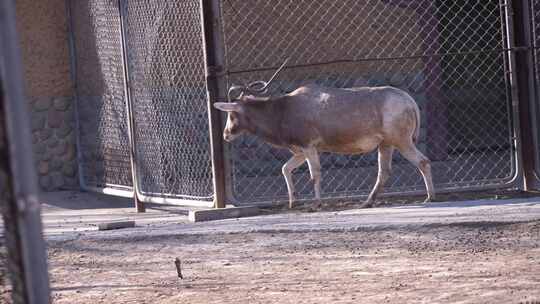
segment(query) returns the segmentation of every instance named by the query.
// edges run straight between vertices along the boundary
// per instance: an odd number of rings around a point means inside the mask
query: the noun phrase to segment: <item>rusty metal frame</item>
[[[0,97],[4,126],[0,127],[4,129],[7,149],[3,166],[7,171],[7,189],[1,191],[8,196],[3,198],[2,204],[6,204],[3,209],[5,218],[9,220],[5,225],[12,225],[6,229],[11,235],[5,236],[11,240],[8,245],[8,259],[20,261],[20,265],[7,265],[13,269],[17,269],[22,272],[12,274],[13,284],[17,284],[16,290],[22,294],[13,294],[13,298],[23,303],[50,303],[50,296],[46,249],[42,234],[40,203],[38,196],[38,183],[33,158],[28,104],[24,94],[23,75],[18,35],[16,30],[15,11],[15,0],[0,1],[0,68],[0,78],[1,92]]]

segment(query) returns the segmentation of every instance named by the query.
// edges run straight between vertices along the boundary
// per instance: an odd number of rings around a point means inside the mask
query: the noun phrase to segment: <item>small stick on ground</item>
[[[181,263],[179,258],[178,257],[176,258],[174,263],[175,263],[178,276],[181,279],[183,279],[183,276],[181,272]]]

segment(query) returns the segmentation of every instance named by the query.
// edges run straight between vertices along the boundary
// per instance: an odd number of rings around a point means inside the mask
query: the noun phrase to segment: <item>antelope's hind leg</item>
[[[315,148],[310,148],[303,151],[309,166],[310,174],[312,181],[313,179],[316,204],[312,208],[320,208],[322,204],[321,199],[321,169],[320,160],[318,152]]]
[[[392,158],[394,147],[389,145],[385,145],[381,144],[378,149],[378,173],[377,180],[373,188],[366,201],[361,206],[361,208],[368,208],[372,206],[377,196],[383,188],[390,175],[391,171]]]
[[[410,144],[404,147],[397,147],[402,155],[419,169],[423,177],[425,183],[427,194],[427,199],[423,202],[429,202],[434,200],[435,198],[434,186],[433,185],[431,169],[431,161],[415,147],[415,145],[411,142]]]

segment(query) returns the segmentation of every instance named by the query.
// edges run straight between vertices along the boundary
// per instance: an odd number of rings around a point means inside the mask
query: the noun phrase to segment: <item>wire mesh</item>
[[[0,210],[2,217],[2,224],[5,231],[1,231],[0,240],[0,299],[8,303],[27,303],[27,295],[25,292],[26,285],[22,259],[22,251],[20,247],[20,233],[18,230],[13,207],[8,205],[13,198],[9,190],[9,175],[8,168],[2,165],[0,169],[0,183],[2,183],[0,198]],[[2,150],[8,147],[0,147]],[[2,153],[4,156],[8,153]]]
[[[1,303],[8,303],[7,295],[10,293],[10,286],[8,286],[7,269],[7,250],[5,246],[5,239],[3,235],[4,234],[0,234],[0,298],[3,302]],[[1,227],[4,223],[0,223]]]
[[[81,156],[80,163],[84,185],[100,188],[107,187],[130,189],[132,185],[132,178],[129,149],[126,107],[124,89],[124,80],[122,46],[118,0],[90,0],[88,1],[70,1],[72,20],[72,30],[74,41],[76,58],[75,75],[77,91],[80,151]]]
[[[538,98],[534,101],[536,104],[536,112],[533,117],[535,117],[537,126],[540,122],[540,102],[538,99],[540,95],[540,26],[540,0],[530,0],[531,20],[532,40],[534,65],[533,69],[535,77],[535,82],[536,98]],[[533,134],[537,136],[536,137],[534,142],[536,146],[535,148],[536,154],[535,168],[537,176],[540,176],[540,132],[533,130]]]
[[[405,90],[415,98],[421,110],[421,133],[419,147],[433,162],[432,167],[436,190],[462,189],[503,185],[512,181],[516,172],[511,132],[512,124],[506,70],[504,19],[499,1],[437,1],[417,0],[313,1],[301,0],[253,1],[225,0],[221,3],[228,78],[229,84],[245,84],[255,80],[267,80],[285,58],[290,57],[289,65],[270,88],[271,94],[287,93],[305,83],[315,83],[330,87],[346,87],[391,85]],[[286,188],[280,168],[290,156],[290,152],[273,148],[250,136],[245,136],[229,147],[231,167],[232,194],[237,203],[273,200],[286,197]],[[323,196],[328,197],[367,195],[377,176],[376,152],[362,156],[321,155]],[[392,177],[387,182],[386,193],[424,191],[422,178],[415,168],[396,153],[394,157]],[[295,184],[301,198],[313,196],[307,165],[295,171]]]
[[[25,288],[24,275],[20,245],[19,234],[12,206],[8,204],[13,200],[11,189],[10,172],[7,161],[0,162],[0,213],[1,217],[0,226],[0,240],[0,299],[8,303],[24,303],[26,299],[24,288]],[[3,105],[0,105],[0,155],[7,160],[9,155],[5,128],[4,113]],[[0,78],[0,102],[3,102],[3,96]]]
[[[213,193],[210,152],[205,73],[199,4],[197,0],[175,1],[128,0],[123,2],[126,48],[128,63],[130,93],[133,109],[139,187],[144,194],[205,200],[211,200]]]

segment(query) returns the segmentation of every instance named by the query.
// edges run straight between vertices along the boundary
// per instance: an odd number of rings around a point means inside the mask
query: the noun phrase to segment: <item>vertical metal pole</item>
[[[118,4],[120,23],[121,45],[123,64],[122,63],[124,79],[124,92],[126,107],[126,113],[129,143],[130,159],[132,175],[133,191],[133,197],[136,210],[139,214],[147,211],[144,203],[139,197],[139,190],[137,168],[137,158],[135,138],[135,132],[133,111],[132,98],[131,100],[130,90],[129,71],[126,39],[125,22],[125,13],[123,3],[126,3],[126,0],[118,0]]]
[[[221,27],[220,8],[220,0],[200,0],[200,5],[201,19],[203,38],[203,45],[205,60],[209,123],[210,131],[210,140],[214,193],[214,208],[224,208],[226,199],[225,182],[225,165],[223,148],[221,115],[218,110],[212,106],[218,100],[225,100],[225,95],[226,89],[224,79],[220,75],[225,64],[224,59],[224,51]]]
[[[516,161],[514,167],[518,176],[517,182],[523,181],[523,176],[519,174],[523,167],[522,163],[521,146],[521,141],[519,121],[519,109],[520,91],[517,70],[518,72],[516,57],[516,51],[515,49],[516,43],[514,35],[515,34],[514,23],[514,14],[513,5],[511,0],[505,0],[503,6],[505,15],[506,29],[506,43],[508,51],[506,52],[508,57],[508,78],[510,83],[511,105],[512,124],[513,132],[512,137],[513,147],[515,148],[514,153]]]
[[[528,45],[531,49],[529,56],[530,56],[530,60],[527,64],[531,67],[529,70],[529,86],[530,96],[529,100],[531,125],[532,130],[534,147],[532,148],[532,152],[534,155],[534,172],[527,175],[527,189],[540,189],[540,132],[539,128],[540,122],[540,108],[539,104],[540,66],[539,68],[540,61],[538,48],[540,44],[536,37],[540,34],[537,30],[538,25],[535,19],[535,9],[539,9],[537,1],[529,1],[528,6],[524,7],[524,21],[529,28],[526,30]]]
[[[16,233],[14,239],[19,256],[12,257],[20,261],[24,279],[18,288],[24,293],[22,303],[50,303],[50,298],[45,243],[42,236],[42,226],[40,214],[40,203],[37,196],[38,190],[37,176],[35,171],[33,159],[28,105],[24,95],[21,58],[15,20],[15,1],[11,0],[0,1],[0,112],[4,125],[0,127],[5,130],[4,138],[8,144],[2,152],[1,166],[7,169],[8,174],[2,182],[9,184],[6,190],[5,185],[1,185],[2,201],[4,212],[9,212],[9,221],[7,229]]]
[[[534,172],[535,170],[535,162],[533,132],[533,127],[531,117],[530,105],[534,98],[535,93],[534,90],[533,61],[531,48],[510,51],[511,58],[510,63],[515,65],[511,68],[512,75],[513,99],[514,111],[517,112],[518,117],[515,124],[517,142],[518,152],[521,159],[521,165],[523,169],[523,186],[525,190],[530,189],[535,180]],[[516,0],[512,1],[508,0],[507,6],[509,47],[515,46],[513,45],[530,47],[532,39],[530,25],[530,14],[526,0]]]
[[[80,129],[81,131],[79,116],[79,95],[77,79],[77,53],[75,39],[75,32],[74,28],[71,4],[72,0],[65,0],[66,9],[67,31],[70,60],[70,73],[72,84],[74,117],[75,127],[76,149],[78,172],[79,187],[83,189],[85,185],[83,160],[81,148],[81,138]]]

